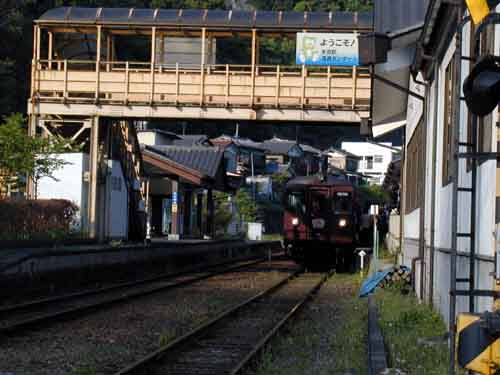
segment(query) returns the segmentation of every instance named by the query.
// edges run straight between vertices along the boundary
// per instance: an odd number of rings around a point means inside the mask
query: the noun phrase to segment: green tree
[[[377,185],[366,185],[364,186],[360,186],[359,189],[362,193],[367,201],[380,204],[386,203],[390,200],[390,196],[389,192],[385,191],[381,186]]]
[[[19,177],[29,175],[33,176],[36,185],[40,178],[45,177],[55,178],[52,176],[56,170],[63,166],[66,162],[60,158],[58,154],[71,150],[71,143],[63,139],[55,138],[30,137],[27,132],[24,118],[21,114],[17,113],[5,118],[3,123],[0,126],[0,185],[4,185],[9,184],[14,185],[18,183]]]
[[[222,192],[217,192],[217,190],[214,194],[215,211],[214,218],[214,222],[216,233],[221,233],[226,234],[228,227],[232,220],[233,215],[229,207],[229,194]]]
[[[235,202],[236,202],[241,219],[248,222],[255,221],[257,217],[257,204],[252,198],[249,192],[244,189],[239,189],[235,197]]]

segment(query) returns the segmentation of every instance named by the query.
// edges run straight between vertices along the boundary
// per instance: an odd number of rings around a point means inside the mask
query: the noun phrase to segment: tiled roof
[[[233,137],[228,135],[222,135],[212,140],[213,143],[219,145],[223,147],[227,147],[231,143],[237,146],[246,148],[250,148],[258,150],[265,151],[265,149],[262,144],[263,143],[253,141],[253,140],[246,138]]]
[[[361,157],[352,153],[342,149],[338,149],[333,147],[331,147],[326,150],[322,152],[325,154],[332,152],[332,153],[335,152],[340,153],[351,158],[356,159],[361,159]]]
[[[199,134],[201,135],[181,135],[179,139],[176,140],[172,143],[176,146],[198,146],[209,145],[211,144],[207,136],[205,135]]]
[[[146,146],[146,150],[154,153],[158,156],[165,158],[210,177],[214,179],[223,159],[223,150],[217,147],[213,147],[195,146],[191,147],[177,146]]]
[[[321,150],[318,149],[308,145],[304,144],[299,144],[299,145],[303,150],[305,152],[316,154],[318,155],[321,154]]]
[[[299,144],[295,141],[274,137],[273,139],[267,140],[262,143],[262,147],[266,149],[267,151],[278,154],[287,154],[292,147],[297,146],[304,152],[309,153],[320,155],[321,151],[320,150],[308,145],[303,144]]]
[[[272,138],[274,139],[267,140],[262,143],[262,146],[265,150],[274,154],[278,154],[287,155],[291,149],[295,146],[299,146],[296,142],[287,140],[283,140],[278,138]]]
[[[176,27],[213,27],[232,30],[258,28],[300,31],[304,29],[310,30],[329,31],[360,29],[373,29],[373,12],[291,12],[252,10],[215,10],[193,9],[171,9],[109,8],[71,7],[59,7],[48,10],[40,16],[39,21],[45,22],[99,24],[109,24],[137,26],[138,25],[150,25]]]

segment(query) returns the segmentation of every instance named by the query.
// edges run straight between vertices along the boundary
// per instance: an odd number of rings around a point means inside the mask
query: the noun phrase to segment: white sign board
[[[406,132],[407,143],[408,143],[414,130],[418,124],[422,117],[424,112],[424,104],[422,100],[411,95],[408,95],[407,114],[407,119],[406,123],[407,127]],[[410,80],[409,87],[410,91],[425,97],[425,88],[423,85],[416,83],[410,76]],[[422,80],[421,74],[419,74],[418,79]]]
[[[359,66],[358,34],[350,33],[297,33],[296,48],[296,64],[301,65],[338,66]]]

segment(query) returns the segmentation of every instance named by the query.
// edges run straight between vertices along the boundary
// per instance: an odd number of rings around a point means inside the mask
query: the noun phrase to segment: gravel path
[[[20,337],[0,338],[0,372],[10,372],[16,375],[95,375],[112,374],[169,341],[228,307],[238,303],[282,279],[297,268],[291,262],[278,261],[223,275],[199,282],[188,287],[145,297],[71,321],[61,323],[32,332]]]
[[[366,363],[367,359],[365,335],[367,325],[365,317],[366,313],[366,301],[357,298],[359,287],[357,275],[334,275],[321,289],[315,297],[278,337],[273,340],[264,355],[260,367],[251,375],[294,375],[313,374],[317,375],[336,374],[356,374],[363,375],[367,373]]]

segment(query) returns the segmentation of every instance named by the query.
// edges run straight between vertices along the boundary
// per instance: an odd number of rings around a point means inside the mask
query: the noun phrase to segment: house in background
[[[221,136],[211,140],[212,144],[224,149],[224,155],[226,162],[226,167],[228,172],[237,174],[242,176],[259,175],[265,173],[266,167],[266,160],[265,151],[261,144],[248,139],[244,139],[225,135]]]
[[[138,130],[137,133],[138,140],[140,144],[155,145],[174,145],[174,142],[182,140],[182,137],[175,133],[163,130],[157,129],[146,129],[144,130]]]
[[[276,173],[280,170],[283,170],[283,166],[287,165],[290,172],[294,175],[311,175],[319,172],[319,164],[321,151],[310,146],[299,144],[295,141],[274,137],[274,138],[264,141],[262,145],[266,152],[267,173]]]
[[[347,151],[331,147],[323,152],[323,155],[327,156],[328,162],[329,167],[334,167],[346,171],[354,172],[358,171],[359,165],[359,161],[363,158]]]
[[[357,172],[367,176],[372,184],[382,185],[387,169],[393,158],[394,150],[391,149],[393,143],[382,143],[379,145],[367,142],[342,142],[342,150],[346,151],[359,157],[359,163]]]
[[[199,135],[190,134],[188,135],[177,135],[181,138],[173,141],[173,145],[178,146],[188,146],[186,147],[195,146],[201,146],[210,147],[214,146],[214,145],[206,135],[201,134]]]

